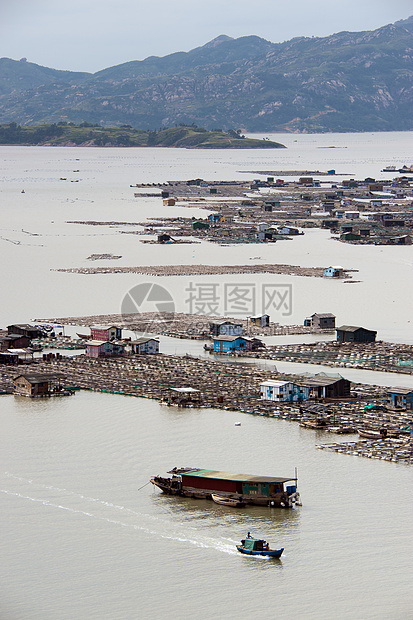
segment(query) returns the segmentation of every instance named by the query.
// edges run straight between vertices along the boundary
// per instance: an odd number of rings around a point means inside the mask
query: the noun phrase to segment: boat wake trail
[[[188,537],[188,526],[174,523],[164,518],[138,512],[120,505],[96,498],[90,497],[65,489],[36,482],[5,472],[6,476],[22,483],[31,485],[33,493],[22,492],[1,488],[0,493],[49,508],[92,519],[123,528],[129,528],[134,531],[142,533],[146,535],[187,544],[206,549],[214,549],[223,553],[236,554],[233,542],[228,539],[205,536],[199,531],[193,530]],[[45,490],[64,495],[61,499],[55,500],[44,497]],[[83,504],[86,502],[95,505],[95,510],[91,511]],[[112,514],[122,512],[122,519],[117,518]],[[71,499],[75,501],[76,505],[69,505]],[[42,496],[36,497],[37,493]]]

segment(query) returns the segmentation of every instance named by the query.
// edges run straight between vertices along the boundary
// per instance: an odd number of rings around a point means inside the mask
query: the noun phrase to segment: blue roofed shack
[[[344,271],[342,267],[340,266],[330,266],[324,269],[324,277],[341,277],[344,275]]]
[[[396,408],[401,408],[411,410],[413,410],[413,388],[405,387],[395,387],[389,389],[387,393],[389,401],[392,406]]]
[[[230,352],[246,350],[247,346],[246,339],[240,336],[220,336],[214,338],[214,352],[225,353],[230,353]]]

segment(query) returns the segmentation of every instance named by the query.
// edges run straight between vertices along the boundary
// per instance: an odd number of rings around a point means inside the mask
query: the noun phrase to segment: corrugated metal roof
[[[311,315],[312,317],[325,318],[336,318],[334,314],[330,313],[313,313],[315,314]]]
[[[354,332],[360,330],[362,330],[370,332],[377,333],[376,331],[367,329],[359,326],[358,326],[343,325],[337,328],[336,327],[336,331],[341,331]]]
[[[323,386],[332,385],[342,380],[341,378],[327,377],[310,377],[306,379],[295,380],[293,385],[306,386]]]
[[[13,377],[13,381],[22,378],[26,379],[29,383],[33,384],[43,382],[61,379],[65,378],[64,374],[57,373],[55,374],[24,374]]]
[[[218,479],[231,481],[248,482],[282,483],[296,479],[291,477],[290,478],[274,477],[232,473],[213,470],[201,469],[196,469],[188,472],[183,472],[182,475],[193,477],[206,478],[217,480]]]
[[[394,387],[388,389],[388,393],[393,394],[403,394],[407,395],[408,394],[413,393],[413,387]]]
[[[286,381],[274,380],[268,380],[260,384],[260,386],[277,387],[287,385],[291,382]]]
[[[92,330],[102,330],[106,331],[114,328],[116,329],[120,329],[116,326],[112,325],[111,326],[107,325],[94,325],[89,328]]]
[[[220,335],[213,338],[214,341],[220,341],[233,342],[239,339],[245,340],[246,339],[242,336],[241,335],[227,336]]]

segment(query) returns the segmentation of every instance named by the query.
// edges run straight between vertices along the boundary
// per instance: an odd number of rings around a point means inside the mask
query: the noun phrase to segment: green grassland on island
[[[286,148],[282,144],[265,139],[253,139],[244,137],[240,131],[230,130],[226,132],[219,129],[208,131],[195,125],[182,125],[171,128],[165,128],[158,130],[143,130],[135,129],[128,125],[124,125],[120,127],[103,127],[97,124],[82,123],[78,126],[73,123],[60,122],[56,124],[47,124],[28,126],[22,126],[12,123],[0,125],[0,144],[5,145],[78,146],[123,147],[155,147],[194,148],[239,149]]]

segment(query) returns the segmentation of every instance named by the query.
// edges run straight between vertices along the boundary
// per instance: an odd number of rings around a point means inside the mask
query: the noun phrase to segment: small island
[[[287,148],[282,144],[265,139],[256,139],[246,138],[240,131],[231,129],[227,131],[217,129],[210,131],[199,127],[194,124],[190,125],[181,124],[172,128],[162,128],[158,130],[144,130],[136,129],[129,125],[123,125],[119,127],[104,127],[98,124],[91,124],[86,122],[76,125],[70,122],[59,122],[55,124],[30,125],[22,126],[13,122],[0,125],[0,145],[72,146],[101,147],[158,147],[212,149],[250,149]]]

